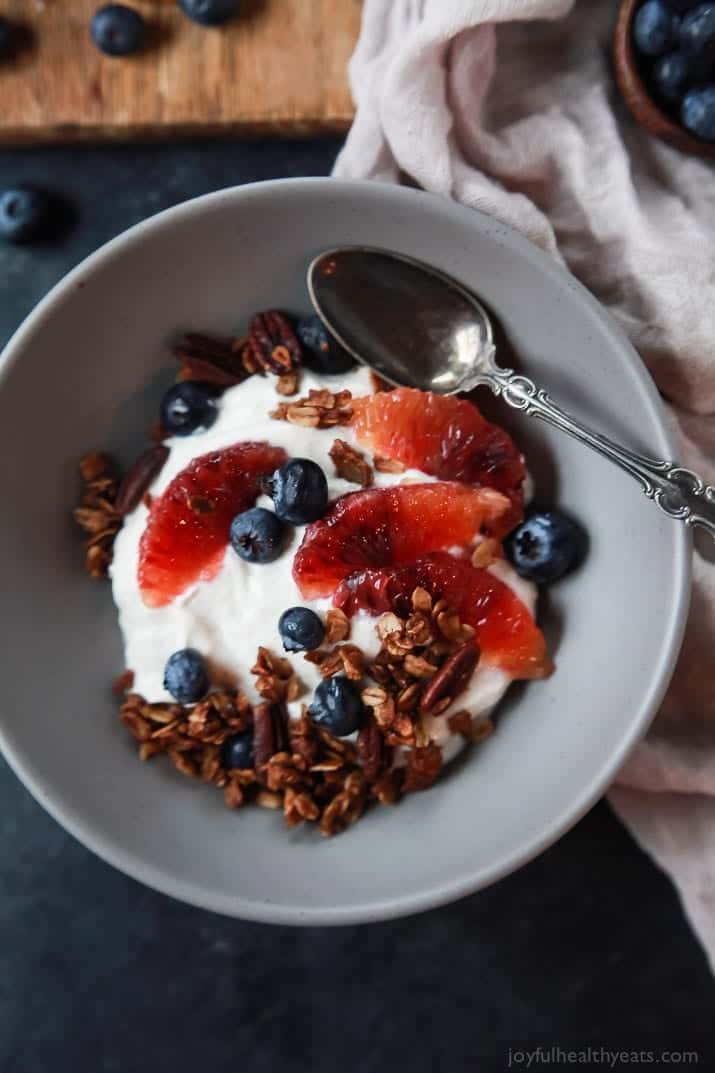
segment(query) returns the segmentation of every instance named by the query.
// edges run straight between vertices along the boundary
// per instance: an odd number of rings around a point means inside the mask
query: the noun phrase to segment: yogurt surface
[[[222,566],[213,579],[193,585],[166,607],[148,608],[143,602],[138,582],[139,543],[147,522],[149,510],[141,503],[126,519],[115,541],[111,577],[125,649],[125,666],[134,672],[133,690],[152,703],[172,700],[163,685],[164,666],[171,653],[190,646],[204,654],[213,684],[242,689],[254,703],[259,701],[250,672],[260,644],[290,659],[303,686],[300,698],[288,705],[290,715],[296,718],[321,679],[317,668],[298,653],[284,653],[277,626],[281,613],[293,605],[309,606],[321,614],[332,605],[330,600],[304,600],[292,578],[293,557],[306,527],[295,526],[279,559],[269,564],[247,563],[227,547]],[[186,437],[168,438],[169,457],[149,491],[157,497],[194,458],[244,440],[265,441],[284,448],[289,456],[313,459],[323,468],[328,480],[330,500],[359,487],[337,476],[329,452],[336,437],[357,446],[352,428],[311,429],[270,418],[270,414],[283,399],[276,394],[274,378],[254,376],[222,394],[218,416],[211,428]],[[475,717],[490,712],[511,682],[511,675],[480,662],[466,690],[456,699],[453,710],[467,708]],[[312,389],[349,390],[355,397],[372,393],[369,370],[361,366],[341,376],[319,378],[305,369],[301,372],[300,396]],[[361,613],[352,618],[350,642],[359,646],[370,659],[379,651],[374,617]],[[535,613],[536,587],[518,576],[505,560],[489,568]],[[446,719],[446,715],[424,719],[425,729],[443,750],[446,761],[459,750],[463,739],[450,734]],[[374,473],[374,487],[384,487],[408,481],[435,479],[414,469],[399,474]],[[260,497],[256,505],[272,507],[268,497]]]

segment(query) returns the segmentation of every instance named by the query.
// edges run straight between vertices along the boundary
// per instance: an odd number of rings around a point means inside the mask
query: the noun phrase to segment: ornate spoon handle
[[[470,386],[486,385],[510,406],[569,434],[580,442],[589,446],[630,474],[639,482],[646,497],[653,500],[668,517],[682,521],[689,526],[703,528],[715,539],[715,487],[707,485],[697,474],[681,467],[672,461],[658,461],[634,452],[590,429],[558,406],[543,389],[539,389],[531,380],[508,369],[501,369],[493,364],[493,350],[491,355],[482,358],[479,371],[470,380]]]

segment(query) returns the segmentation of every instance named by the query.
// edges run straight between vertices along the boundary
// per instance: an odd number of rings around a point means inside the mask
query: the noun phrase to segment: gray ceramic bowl
[[[577,444],[518,416],[511,426],[525,447],[541,499],[556,501],[582,519],[591,534],[590,556],[582,570],[553,589],[544,617],[559,668],[550,680],[514,688],[501,711],[497,733],[430,792],[415,795],[395,809],[380,808],[341,837],[324,841],[311,830],[286,831],[279,817],[260,809],[227,812],[219,795],[179,775],[164,762],[141,764],[117,717],[108,684],[123,666],[110,589],[85,578],[79,536],[69,516],[78,492],[76,462],[87,449],[109,448],[128,461],[136,454],[173,365],[165,341],[183,327],[226,334],[242,327],[249,312],[266,307],[306,310],[305,268],[317,251],[340,244],[381,245],[432,263],[479,292],[501,321],[520,365],[584,418],[633,446],[664,457],[673,451],[656,391],[637,356],[590,295],[545,255],[505,226],[477,212],[407,189],[324,180],[289,180],[220,192],[167,211],[119,237],[79,266],[46,298],[9,343],[0,375],[0,500],[5,505],[0,548],[2,607],[0,740],[11,766],[44,807],[76,837],[112,864],[164,892],[211,909],[265,922],[329,924],[373,920],[423,910],[468,893],[512,871],[563,833],[602,793],[659,704],[680,644],[688,595],[688,541],[684,529],[662,516],[626,476]]]

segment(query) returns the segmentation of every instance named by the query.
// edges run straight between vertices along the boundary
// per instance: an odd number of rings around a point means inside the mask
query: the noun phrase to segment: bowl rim
[[[682,642],[690,602],[691,536],[684,524],[674,529],[674,593],[669,619],[663,625],[664,642],[655,667],[619,747],[583,787],[581,794],[555,817],[548,828],[463,877],[448,879],[433,887],[358,906],[314,910],[283,906],[221,894],[177,877],[133,851],[114,844],[111,836],[88,817],[58,801],[35,774],[31,760],[20,755],[12,746],[0,720],[0,748],[11,769],[44,809],[66,830],[101,859],[149,887],[203,909],[258,922],[286,925],[338,925],[374,922],[404,916],[441,906],[496,882],[540,854],[572,827],[604,793],[627,755],[645,733],[667,689]],[[495,218],[435,194],[396,185],[318,177],[267,180],[224,189],[187,200],[130,227],[84,259],[51,289],[19,326],[0,355],[0,388],[31,338],[76,287],[119,254],[192,215],[224,203],[235,204],[300,190],[322,196],[328,183],[334,193],[348,198],[367,197],[417,202],[428,211],[430,202],[458,218],[466,227],[475,215],[494,226]],[[564,275],[629,361],[657,432],[657,448],[664,456],[677,457],[674,442],[656,387],[635,349],[596,298],[551,256],[507,224],[497,221],[501,231],[507,233],[518,254],[533,262],[538,269],[563,282]]]

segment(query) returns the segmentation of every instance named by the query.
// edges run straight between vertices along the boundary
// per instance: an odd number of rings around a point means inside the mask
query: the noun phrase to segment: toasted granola
[[[333,608],[326,611],[325,622],[325,642],[329,644],[334,644],[349,639],[350,635],[350,620],[344,612],[337,608]]]
[[[364,654],[360,648],[352,644],[341,644],[330,651],[323,649],[313,650],[305,653],[304,658],[318,667],[323,678],[332,677],[339,673],[344,673],[349,679],[358,681],[363,678],[365,671],[365,659]]]
[[[406,618],[390,612],[377,620],[376,631],[384,646],[371,665],[358,645],[343,643],[304,654],[325,676],[340,673],[360,682],[368,674],[376,684],[363,684],[360,697],[369,713],[354,743],[337,737],[315,723],[304,705],[299,719],[289,720],[285,704],[295,677],[290,661],[260,646],[253,670],[263,702],[252,707],[244,694],[215,690],[195,705],[150,704],[134,693],[128,694],[121,709],[121,720],[138,743],[143,760],[165,752],[179,772],[223,789],[226,807],[237,809],[252,801],[262,807],[282,810],[288,828],[304,822],[316,823],[322,835],[336,835],[358,820],[371,802],[392,805],[404,794],[430,788],[442,771],[442,753],[422,727],[421,713],[437,714],[446,709],[467,681],[480,655],[472,642],[460,642],[461,625],[444,601],[434,603],[425,589],[414,590]],[[254,768],[226,769],[224,745],[228,737],[252,728]],[[492,730],[491,719],[474,720],[466,710],[448,717],[449,729],[471,742],[483,740]],[[328,622],[330,637],[342,637],[350,627],[345,614],[335,610]],[[129,673],[116,683],[131,688]],[[394,750],[398,748],[405,759],[397,765]]]
[[[331,448],[329,454],[334,464],[336,475],[350,482],[366,487],[372,486],[373,480],[373,470],[363,453],[342,439],[336,439]]]
[[[116,507],[119,483],[113,464],[105,454],[93,453],[83,457],[80,462],[79,469],[84,486],[80,502],[73,512],[74,520],[87,532],[85,567],[92,578],[106,578],[112,558],[113,543],[122,523],[122,518]]]
[[[359,763],[357,747],[314,725],[305,707],[302,716],[289,726],[282,705],[263,703],[253,708],[242,694],[215,692],[196,705],[150,704],[137,694],[129,692],[120,708],[120,719],[139,745],[140,758],[147,760],[164,753],[180,773],[222,789],[226,806],[235,810],[252,801],[263,808],[282,809],[289,828],[303,821],[318,823],[322,834],[336,834],[361,816],[370,795],[371,782]],[[241,733],[253,726],[255,768],[235,769],[225,767],[223,743],[235,733]],[[394,796],[378,786],[373,800],[394,800]],[[374,767],[375,776],[382,778],[385,766]]]
[[[326,389],[311,389],[308,395],[290,403],[280,403],[270,415],[273,419],[287,421],[298,426],[317,428],[330,428],[339,425],[350,425],[354,411],[350,403],[352,396],[351,391],[345,390],[334,393]]]
[[[265,699],[274,702],[290,702],[299,698],[303,688],[299,679],[293,670],[290,660],[275,655],[267,648],[260,645],[255,665],[251,668],[251,673],[256,676],[255,688]]]

